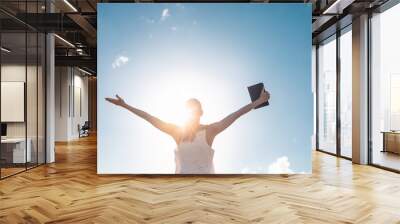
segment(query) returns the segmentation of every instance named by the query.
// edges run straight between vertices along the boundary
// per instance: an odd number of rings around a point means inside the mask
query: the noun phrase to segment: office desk
[[[30,138],[28,138],[26,142],[28,143],[26,149],[26,154],[25,151],[25,138],[8,138],[4,139],[1,139],[1,153],[2,159],[3,159],[8,163],[20,163],[31,162],[31,145],[32,143]]]
[[[383,148],[382,152],[391,152],[393,153],[400,154],[400,132],[399,132],[385,131],[387,132],[382,132],[383,134]]]

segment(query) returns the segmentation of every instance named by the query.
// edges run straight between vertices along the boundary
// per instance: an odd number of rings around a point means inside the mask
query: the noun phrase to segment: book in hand
[[[247,87],[248,89],[249,94],[252,102],[256,101],[260,96],[262,90],[264,90],[264,84],[262,83],[257,83],[257,84]],[[269,105],[269,104],[268,100],[267,102],[261,104],[254,108],[257,109]]]

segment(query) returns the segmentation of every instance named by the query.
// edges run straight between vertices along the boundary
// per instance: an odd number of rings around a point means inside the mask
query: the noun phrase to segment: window
[[[332,153],[336,153],[336,75],[336,36],[333,36],[323,43],[319,45],[318,52],[318,149]]]
[[[352,158],[352,36],[351,25],[341,32],[340,41],[340,145],[340,150],[341,156]]]
[[[371,109],[370,114],[372,123],[371,128],[372,151],[370,155],[373,164],[397,170],[400,170],[400,90],[400,65],[399,61],[400,43],[400,35],[398,28],[398,23],[400,20],[400,4],[399,4],[379,14],[375,14],[371,20],[371,37],[372,43],[371,56],[372,60],[371,83]]]
[[[391,74],[390,79],[390,130],[400,130],[400,73],[396,74]]]

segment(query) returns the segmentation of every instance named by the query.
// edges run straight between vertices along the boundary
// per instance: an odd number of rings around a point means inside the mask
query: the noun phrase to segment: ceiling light
[[[4,47],[1,47],[1,51],[3,51],[7,53],[10,53],[12,51]]]
[[[344,9],[353,3],[356,0],[337,0],[327,8],[322,14],[339,14],[343,13],[343,9]]]
[[[83,55],[84,51],[83,53],[83,49],[79,48],[77,48],[76,51],[78,55]]]
[[[75,45],[74,45],[70,42],[60,36],[56,34],[53,35],[62,41],[66,44],[73,48],[75,48]]]
[[[93,75],[89,72],[85,70],[78,67],[77,67],[79,71],[80,71],[90,76],[91,76]]]
[[[74,12],[78,12],[78,11],[68,0],[64,0],[64,3],[68,5]]]
[[[330,13],[331,10],[335,8],[340,1],[341,0],[337,0],[325,10],[324,11],[322,14],[326,14]]]

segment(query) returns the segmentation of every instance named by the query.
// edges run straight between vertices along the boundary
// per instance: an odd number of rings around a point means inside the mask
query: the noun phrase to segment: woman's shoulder
[[[199,129],[199,131],[206,130],[210,127],[210,124],[200,124]]]
[[[212,133],[212,125],[210,124],[201,124],[198,130],[198,132],[202,132],[203,131],[208,134],[211,133]]]

